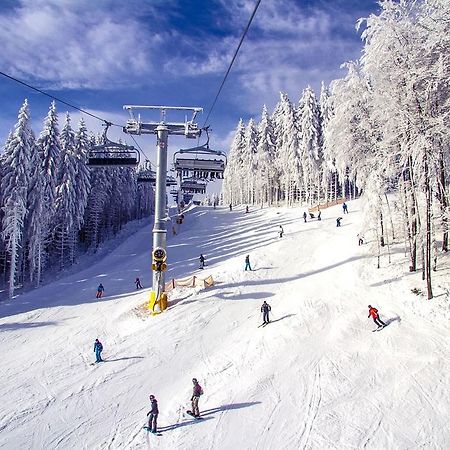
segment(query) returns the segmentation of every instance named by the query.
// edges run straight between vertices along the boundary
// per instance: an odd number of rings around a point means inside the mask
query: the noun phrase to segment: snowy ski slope
[[[10,304],[0,304],[1,389],[0,394],[0,449],[8,449],[326,449],[450,449],[450,343],[448,298],[444,294],[429,302],[411,293],[411,287],[422,287],[418,274],[406,274],[402,247],[394,247],[393,264],[376,271],[374,258],[369,256],[368,244],[358,248],[356,235],[360,226],[359,201],[349,203],[350,214],[344,216],[341,229],[335,227],[335,218],[342,213],[338,206],[322,211],[322,221],[303,222],[301,209],[251,209],[250,213],[200,207],[188,212],[181,233],[169,239],[169,277],[212,274],[217,283],[211,290],[177,290],[172,296],[172,305],[164,314],[144,320],[132,310],[148,299],[148,289],[135,292],[133,281],[137,275],[148,288],[150,274],[151,225],[145,226],[96,263],[34,291],[20,295]],[[160,413],[158,423],[163,436],[151,436],[143,430],[151,392],[158,398]],[[189,406],[192,377],[197,377],[205,392],[200,401],[203,421],[182,414]],[[372,334],[375,325],[367,317],[367,304],[376,306],[389,327]],[[264,299],[272,306],[272,323],[261,328],[260,306]],[[98,337],[103,343],[106,362],[94,366],[93,342]],[[105,285],[106,298],[95,301],[95,289],[100,281]],[[243,272],[245,254],[250,254],[253,272]],[[206,270],[197,270],[199,253],[206,255]],[[278,238],[278,224],[284,225],[285,237]]]

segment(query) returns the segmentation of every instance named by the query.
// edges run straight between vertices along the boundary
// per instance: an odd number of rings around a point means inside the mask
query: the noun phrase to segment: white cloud
[[[131,13],[125,14],[111,6],[106,8],[104,1],[101,10],[96,2],[43,0],[21,0],[15,9],[4,11],[0,18],[0,42],[2,42],[2,51],[0,55],[0,66],[9,73],[29,79],[45,80],[51,87],[86,88],[110,88],[120,84],[125,84],[130,77],[130,73],[139,73],[143,75],[150,72],[152,65],[152,50],[162,37],[157,33],[144,32],[137,19]]]
[[[303,88],[310,84],[317,88],[322,79],[328,82],[339,73],[339,67],[342,62],[357,57],[360,46],[355,39],[350,39],[347,33],[336,33],[336,26],[347,28],[347,32],[354,33],[354,19],[348,12],[306,8],[293,1],[265,0],[261,4],[253,23],[232,69],[232,75],[240,84],[233,92],[240,91],[235,100],[241,107],[245,101],[251,111],[255,110],[247,101],[254,102],[266,97],[278,96],[279,91],[285,91],[292,94],[295,89],[298,96]],[[253,0],[219,0],[228,11],[232,29],[236,30],[234,36],[229,36],[225,39],[211,37],[207,42],[195,39],[190,40],[191,47],[198,50],[195,55],[177,58],[166,64],[165,69],[174,74],[197,76],[205,74],[215,74],[219,76],[225,73],[239,40],[240,34],[255,4]]]

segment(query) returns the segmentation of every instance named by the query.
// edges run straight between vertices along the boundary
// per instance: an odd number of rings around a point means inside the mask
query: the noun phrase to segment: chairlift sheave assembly
[[[139,163],[139,152],[132,146],[112,141],[108,139],[107,132],[112,123],[108,122],[105,122],[105,129],[102,136],[101,143],[93,146],[89,149],[87,166],[92,167],[136,167]]]

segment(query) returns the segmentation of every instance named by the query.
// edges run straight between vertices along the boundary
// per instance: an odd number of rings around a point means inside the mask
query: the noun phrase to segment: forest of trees
[[[439,257],[449,249],[450,119],[450,11],[448,0],[403,0],[399,2],[387,1],[380,3],[380,12],[358,22],[364,44],[361,59],[344,64],[348,72],[344,78],[333,81],[329,88],[323,85],[319,101],[310,87],[304,90],[298,105],[294,105],[284,93],[271,116],[264,106],[260,122],[249,121],[247,125],[239,121],[231,148],[222,191],[223,202],[237,204],[274,203],[282,200],[288,205],[298,202],[313,204],[342,196],[348,199],[362,191],[365,216],[365,235],[373,235],[374,249],[379,259],[383,248],[395,240],[404,242],[409,254],[409,271],[421,270],[427,286],[427,298],[433,298],[431,276],[437,266]]]
[[[70,114],[66,114],[63,126],[60,132],[55,102],[51,104],[41,132],[37,140],[32,130],[28,103],[26,99],[18,114],[18,121],[8,137],[0,158],[0,285],[6,285],[10,298],[18,287],[28,284],[39,286],[48,271],[62,270],[75,262],[77,255],[90,249],[96,249],[100,243],[118,232],[127,221],[151,215],[153,208],[153,187],[147,183],[138,184],[135,170],[131,168],[89,168],[87,164],[89,147],[100,142],[101,138],[89,133],[82,118],[79,123],[76,131],[72,128]]]

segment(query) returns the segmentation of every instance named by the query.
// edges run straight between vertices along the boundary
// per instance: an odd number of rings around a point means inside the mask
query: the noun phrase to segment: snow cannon
[[[167,255],[165,249],[161,247],[156,247],[152,253],[152,270],[156,273],[156,277],[161,276],[161,273],[167,270],[167,262],[166,264]],[[153,290],[150,293],[149,309],[152,311],[152,314],[158,314],[167,308],[167,293]],[[159,307],[159,311],[155,310],[156,305],[160,306]],[[159,286],[159,283],[156,284]]]

